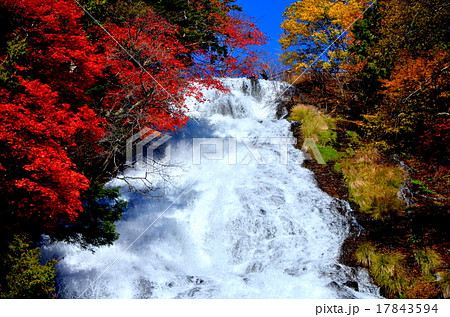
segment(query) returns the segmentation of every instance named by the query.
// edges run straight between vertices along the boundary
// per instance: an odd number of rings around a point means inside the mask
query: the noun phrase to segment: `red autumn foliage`
[[[74,220],[76,216],[82,209],[79,199],[81,191],[87,189],[88,181],[84,176],[75,171],[74,165],[68,157],[63,144],[69,145],[73,134],[82,122],[77,115],[68,111],[71,105],[58,103],[57,94],[48,87],[36,80],[31,82],[21,81],[26,92],[12,95],[6,91],[1,89],[2,101],[0,106],[1,122],[0,139],[2,143],[2,151],[0,157],[4,170],[1,174],[2,181],[0,185],[0,191],[10,199],[8,209],[17,210],[18,216],[22,218],[33,218],[37,216],[44,222],[50,225],[57,220]],[[79,112],[86,112],[86,118],[96,119],[94,115],[89,109],[85,108]]]
[[[225,5],[219,2],[211,2],[225,14],[211,14],[212,23],[208,32],[219,34],[221,45],[228,46],[229,52],[222,56],[200,45],[193,44],[188,49],[177,37],[178,27],[170,24],[147,7],[133,11],[126,19],[110,16],[103,26],[107,31],[98,26],[90,26],[86,31],[82,22],[83,12],[73,0],[0,0],[0,15],[8,17],[8,31],[3,35],[8,42],[6,49],[0,47],[0,221],[9,223],[4,226],[12,226],[22,223],[35,226],[40,230],[47,231],[62,222],[73,222],[83,210],[81,198],[98,166],[99,158],[114,158],[113,149],[125,145],[124,140],[137,130],[148,126],[159,131],[175,131],[187,123],[183,105],[186,94],[200,96],[192,82],[196,81],[208,86],[219,86],[216,75],[250,75],[257,56],[247,48],[264,42],[263,36],[252,23],[231,16]],[[186,56],[193,56],[193,60],[185,61]],[[213,67],[206,61],[214,60]]]
[[[224,15],[219,13],[211,13],[209,18],[213,23],[212,31],[220,34],[220,44],[226,47],[228,52],[225,56],[219,56],[209,50],[205,50],[200,47],[196,50],[197,58],[197,66],[202,76],[209,74],[223,77],[232,76],[256,76],[255,71],[258,67],[259,55],[252,48],[266,43],[266,37],[248,18],[231,14]],[[211,1],[222,10],[229,12],[230,8],[228,8],[222,3]]]
[[[2,0],[3,4],[16,19],[16,23],[21,25],[14,32],[18,33],[27,41],[27,57],[25,63],[17,65],[26,75],[35,78],[39,78],[42,82],[51,86],[53,90],[61,92],[73,103],[74,99],[83,103],[85,90],[94,84],[97,76],[100,76],[103,68],[103,57],[93,53],[95,47],[87,38],[80,24],[81,11],[73,1],[16,0]]]
[[[396,133],[402,133],[413,137],[416,133],[419,137],[417,145],[425,155],[434,156],[442,160],[448,157],[449,151],[448,145],[450,128],[448,116],[448,53],[438,49],[433,55],[417,58],[413,58],[408,55],[399,57],[400,62],[394,69],[389,80],[381,80],[384,87],[384,107],[380,107],[386,123],[391,126],[387,131],[391,130]]]
[[[104,25],[115,41],[101,29],[97,27],[95,31],[105,52],[106,75],[113,84],[104,100],[104,108],[111,109],[121,112],[122,123],[137,127],[150,126],[157,131],[166,131],[177,130],[186,124],[187,118],[184,114],[184,93],[188,88],[188,69],[177,56],[186,52],[185,48],[180,44],[174,36],[177,29],[150,11],[125,22],[121,26],[111,23]],[[116,41],[123,44],[123,49],[117,45]],[[128,54],[133,55],[132,59]]]
[[[104,120],[97,117],[94,111],[87,106],[86,89],[95,83],[95,77],[101,75],[103,67],[98,56],[93,53],[93,45],[89,42],[80,25],[81,12],[72,1],[57,1],[29,0],[19,1],[3,0],[1,5],[13,14],[20,27],[14,30],[14,35],[26,39],[26,51],[23,58],[15,64],[11,79],[16,82],[16,87],[10,89],[6,87],[0,89],[0,162],[2,169],[0,173],[0,193],[7,202],[2,202],[2,216],[7,215],[32,220],[37,224],[52,227],[59,221],[73,221],[82,210],[81,193],[89,187],[88,179],[79,172],[69,156],[70,149],[83,144],[95,144],[104,134],[103,126]],[[10,58],[8,54],[1,60]]]

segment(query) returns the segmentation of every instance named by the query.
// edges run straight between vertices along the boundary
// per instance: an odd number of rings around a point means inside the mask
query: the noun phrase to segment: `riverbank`
[[[403,180],[398,189],[403,204],[398,211],[387,210],[386,214],[376,218],[374,213],[364,212],[364,205],[355,198],[354,188],[350,190],[348,169],[343,171],[340,163],[351,160],[358,148],[364,148],[368,141],[362,139],[358,145],[349,149],[349,134],[359,133],[359,123],[339,119],[335,119],[328,135],[333,135],[333,143],[318,144],[320,150],[330,152],[330,146],[338,153],[344,153],[327,160],[325,164],[320,164],[315,160],[305,160],[304,166],[314,172],[319,187],[331,196],[350,202],[354,216],[364,231],[353,232],[342,246],[341,263],[355,267],[363,264],[356,254],[369,244],[374,253],[373,261],[386,260],[387,265],[397,266],[396,272],[382,278],[372,266],[367,269],[380,288],[383,296],[391,298],[438,298],[447,297],[449,292],[448,276],[450,259],[450,247],[447,224],[450,220],[449,181],[449,168],[433,162],[426,162],[416,157],[404,158],[380,155],[377,163],[384,168],[399,169],[403,170]],[[303,146],[305,139],[301,124],[296,123],[291,126],[299,148]],[[431,265],[429,270],[424,269],[427,263]],[[395,258],[397,262],[392,264]]]

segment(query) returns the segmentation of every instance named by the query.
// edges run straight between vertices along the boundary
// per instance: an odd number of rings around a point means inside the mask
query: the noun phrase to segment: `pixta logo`
[[[126,165],[130,166],[139,161],[146,162],[154,160],[154,151],[166,143],[166,146],[163,160],[169,162],[171,157],[171,146],[168,142],[171,138],[171,136],[162,134],[156,131],[149,128],[145,128],[132,136],[126,142]]]
[[[289,164],[289,148],[295,145],[298,141],[294,138],[286,137],[269,137],[256,139],[244,138],[192,138],[191,156],[193,165],[200,165],[203,161],[226,160],[229,165],[247,165],[254,160],[258,164],[267,164],[267,160],[261,150],[265,146],[269,146],[273,149],[276,149],[279,154],[279,163],[283,165]],[[158,148],[158,162],[163,163],[169,163],[172,157],[171,153],[172,147],[170,143],[171,137],[170,135],[160,133],[149,128],[145,128],[128,139],[126,143],[126,165],[130,166],[137,162],[152,162],[156,161],[155,152]],[[302,149],[305,153],[305,159],[310,160],[314,159],[320,164],[326,164],[314,140],[308,137],[303,144]],[[296,164],[302,164],[302,159],[293,162]]]
[[[228,164],[233,165],[247,165],[254,160],[259,164],[267,164],[267,160],[261,152],[263,145],[270,145],[273,149],[277,148],[279,155],[279,164],[284,165],[289,164],[289,146],[294,146],[298,141],[294,138],[286,138],[274,137],[272,138],[259,138],[255,140],[248,138],[201,138],[193,139],[193,149],[192,154],[193,164],[197,165],[201,164],[202,160],[228,160]],[[314,140],[308,137],[303,144],[302,149],[305,153],[305,159],[308,160],[316,159],[319,164],[326,164]],[[242,143],[246,152],[242,159],[238,161],[238,143]],[[295,163],[301,164],[302,160],[297,160]]]

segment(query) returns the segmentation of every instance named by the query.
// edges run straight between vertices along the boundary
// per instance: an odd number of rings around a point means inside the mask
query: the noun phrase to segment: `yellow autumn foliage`
[[[319,69],[332,69],[337,68],[346,57],[345,51],[352,39],[352,32],[347,32],[340,37],[341,33],[349,27],[362,13],[367,1],[359,0],[302,0],[294,3],[287,8],[284,14],[285,19],[281,25],[284,31],[280,40],[283,50],[282,60],[285,64],[290,66],[297,71],[301,71],[313,65]]]

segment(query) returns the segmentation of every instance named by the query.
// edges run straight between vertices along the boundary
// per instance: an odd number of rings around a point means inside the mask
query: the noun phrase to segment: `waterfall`
[[[193,99],[188,100],[190,120],[183,131],[172,135],[165,149],[156,153],[163,162],[156,164],[137,163],[111,182],[110,186],[121,186],[121,193],[129,204],[123,218],[116,226],[121,238],[111,246],[97,248],[94,253],[63,243],[49,243],[40,248],[46,257],[57,255],[60,259],[57,267],[58,296],[64,298],[239,298],[378,298],[378,289],[371,284],[366,271],[338,264],[341,246],[349,233],[351,218],[338,207],[348,205],[331,197],[319,189],[311,172],[300,165],[304,158],[302,152],[293,147],[289,121],[277,119],[277,98],[288,88],[287,84],[262,80],[238,79],[224,79],[223,84],[231,91],[227,93],[212,89],[203,91],[209,101],[200,103]],[[359,285],[351,288],[344,285]]]

